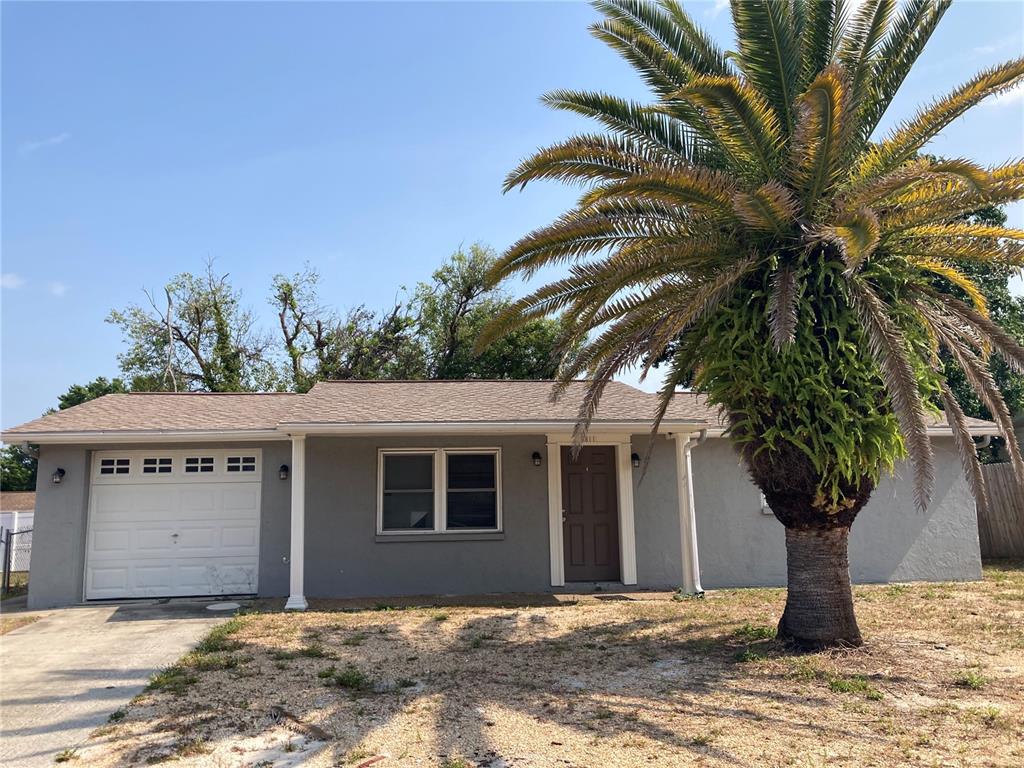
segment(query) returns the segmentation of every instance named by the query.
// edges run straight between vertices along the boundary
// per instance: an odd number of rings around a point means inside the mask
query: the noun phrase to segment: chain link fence
[[[12,573],[29,573],[32,541],[32,529],[14,530],[0,528],[0,561],[3,565],[2,582],[2,591],[5,595],[9,593],[12,585]]]

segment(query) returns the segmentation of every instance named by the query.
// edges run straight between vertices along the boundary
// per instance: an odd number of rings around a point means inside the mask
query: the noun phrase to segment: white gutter
[[[171,430],[96,431],[40,432],[26,432],[22,431],[0,434],[0,439],[4,442],[27,442],[33,444],[134,444],[208,442],[239,442],[281,440],[288,440],[287,435],[275,429],[256,429],[252,430],[199,430],[193,431]]]
[[[277,426],[283,433],[313,436],[346,435],[407,435],[412,434],[433,435],[456,434],[547,434],[557,431],[572,432],[576,420],[556,421],[478,421],[456,422],[374,422],[352,423],[322,422],[283,422]],[[604,420],[592,422],[590,429],[591,433],[613,431],[628,434],[648,433],[651,428],[651,421],[627,420],[619,421]],[[706,422],[677,420],[662,423],[659,432],[665,433],[677,430],[681,427],[697,428]]]
[[[677,489],[679,512],[682,568],[682,592],[691,595],[703,595],[704,591],[700,581],[699,559],[693,486],[691,453],[693,448],[703,443],[708,438],[708,429],[701,429],[695,438],[693,433],[677,433],[673,435],[676,442],[677,474]]]

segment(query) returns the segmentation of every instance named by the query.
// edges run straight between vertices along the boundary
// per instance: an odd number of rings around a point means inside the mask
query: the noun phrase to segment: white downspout
[[[701,587],[692,473],[691,453],[693,448],[703,443],[707,437],[707,429],[702,429],[695,439],[692,433],[676,434],[677,486],[680,526],[682,565],[682,589],[684,593],[692,595],[703,595],[704,589]]]

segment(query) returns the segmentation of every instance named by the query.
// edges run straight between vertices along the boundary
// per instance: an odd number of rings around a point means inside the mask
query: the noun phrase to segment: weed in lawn
[[[336,672],[336,667],[332,665],[318,672],[317,676],[322,679],[332,679]]]
[[[207,754],[212,751],[203,738],[187,738],[179,740],[175,748],[175,754],[180,757],[189,757]]]
[[[793,657],[788,660],[791,666],[790,675],[792,678],[805,681],[811,681],[822,677],[822,672],[811,658],[799,657]]]
[[[744,663],[755,662],[763,660],[767,657],[763,654],[750,648],[744,648],[744,649],[737,651],[734,658],[737,662]]]
[[[341,644],[345,646],[352,646],[356,647],[361,645],[365,640],[367,636],[362,633],[356,633],[344,639]]]
[[[147,685],[146,690],[151,691],[166,691],[180,696],[184,694],[188,687],[198,682],[198,678],[190,674],[182,665],[172,665],[154,674]]]
[[[977,670],[970,669],[960,672],[954,679],[954,684],[959,687],[974,690],[978,690],[984,687],[987,681],[983,675]]]
[[[679,588],[673,595],[672,600],[678,602],[694,600],[701,600],[705,597],[703,593],[694,594],[685,592],[683,588]]]
[[[448,613],[441,611],[433,614],[431,618],[435,622],[442,622],[447,621],[450,617]]]
[[[362,747],[357,747],[349,751],[344,758],[344,763],[349,764],[358,762],[374,756],[374,752]]]
[[[472,768],[472,764],[462,758],[449,758],[445,757],[442,761],[439,768]]]
[[[202,654],[196,653],[188,655],[180,662],[182,666],[200,672],[231,669],[236,668],[242,660],[234,654],[220,652]]]
[[[879,700],[883,698],[883,694],[876,688],[871,685],[866,678],[860,675],[854,675],[846,677],[840,676],[831,677],[828,684],[831,691],[838,693],[863,694],[868,700]]]
[[[608,719],[612,718],[614,714],[613,711],[605,707],[599,707],[594,713],[593,717],[596,719]]]
[[[200,654],[221,653],[236,650],[241,647],[242,643],[231,637],[244,627],[245,621],[237,616],[213,628],[197,645],[195,651]]]
[[[338,670],[335,669],[329,678],[321,673],[320,676],[325,678],[329,684],[333,684],[345,689],[352,691],[364,691],[372,688],[372,682],[366,674],[353,665],[349,664],[344,669]]]
[[[886,587],[885,592],[886,596],[893,598],[902,596],[903,595],[911,590],[911,585],[897,583],[895,584],[891,584]]]
[[[70,749],[65,749],[55,755],[54,762],[59,763],[63,763],[78,759],[77,750],[72,748]]]
[[[754,642],[760,640],[774,639],[776,636],[776,631],[775,627],[764,625],[754,625],[749,623],[745,623],[733,633],[735,637],[746,642]]]

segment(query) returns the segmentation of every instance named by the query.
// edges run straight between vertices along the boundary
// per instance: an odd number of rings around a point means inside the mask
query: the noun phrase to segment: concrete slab
[[[0,765],[21,767],[52,766],[56,753],[82,745],[92,730],[106,722],[109,715],[142,690],[153,672],[174,662],[217,624],[231,615],[207,611],[203,602],[173,601],[78,607],[40,612],[42,619],[0,637]]]

